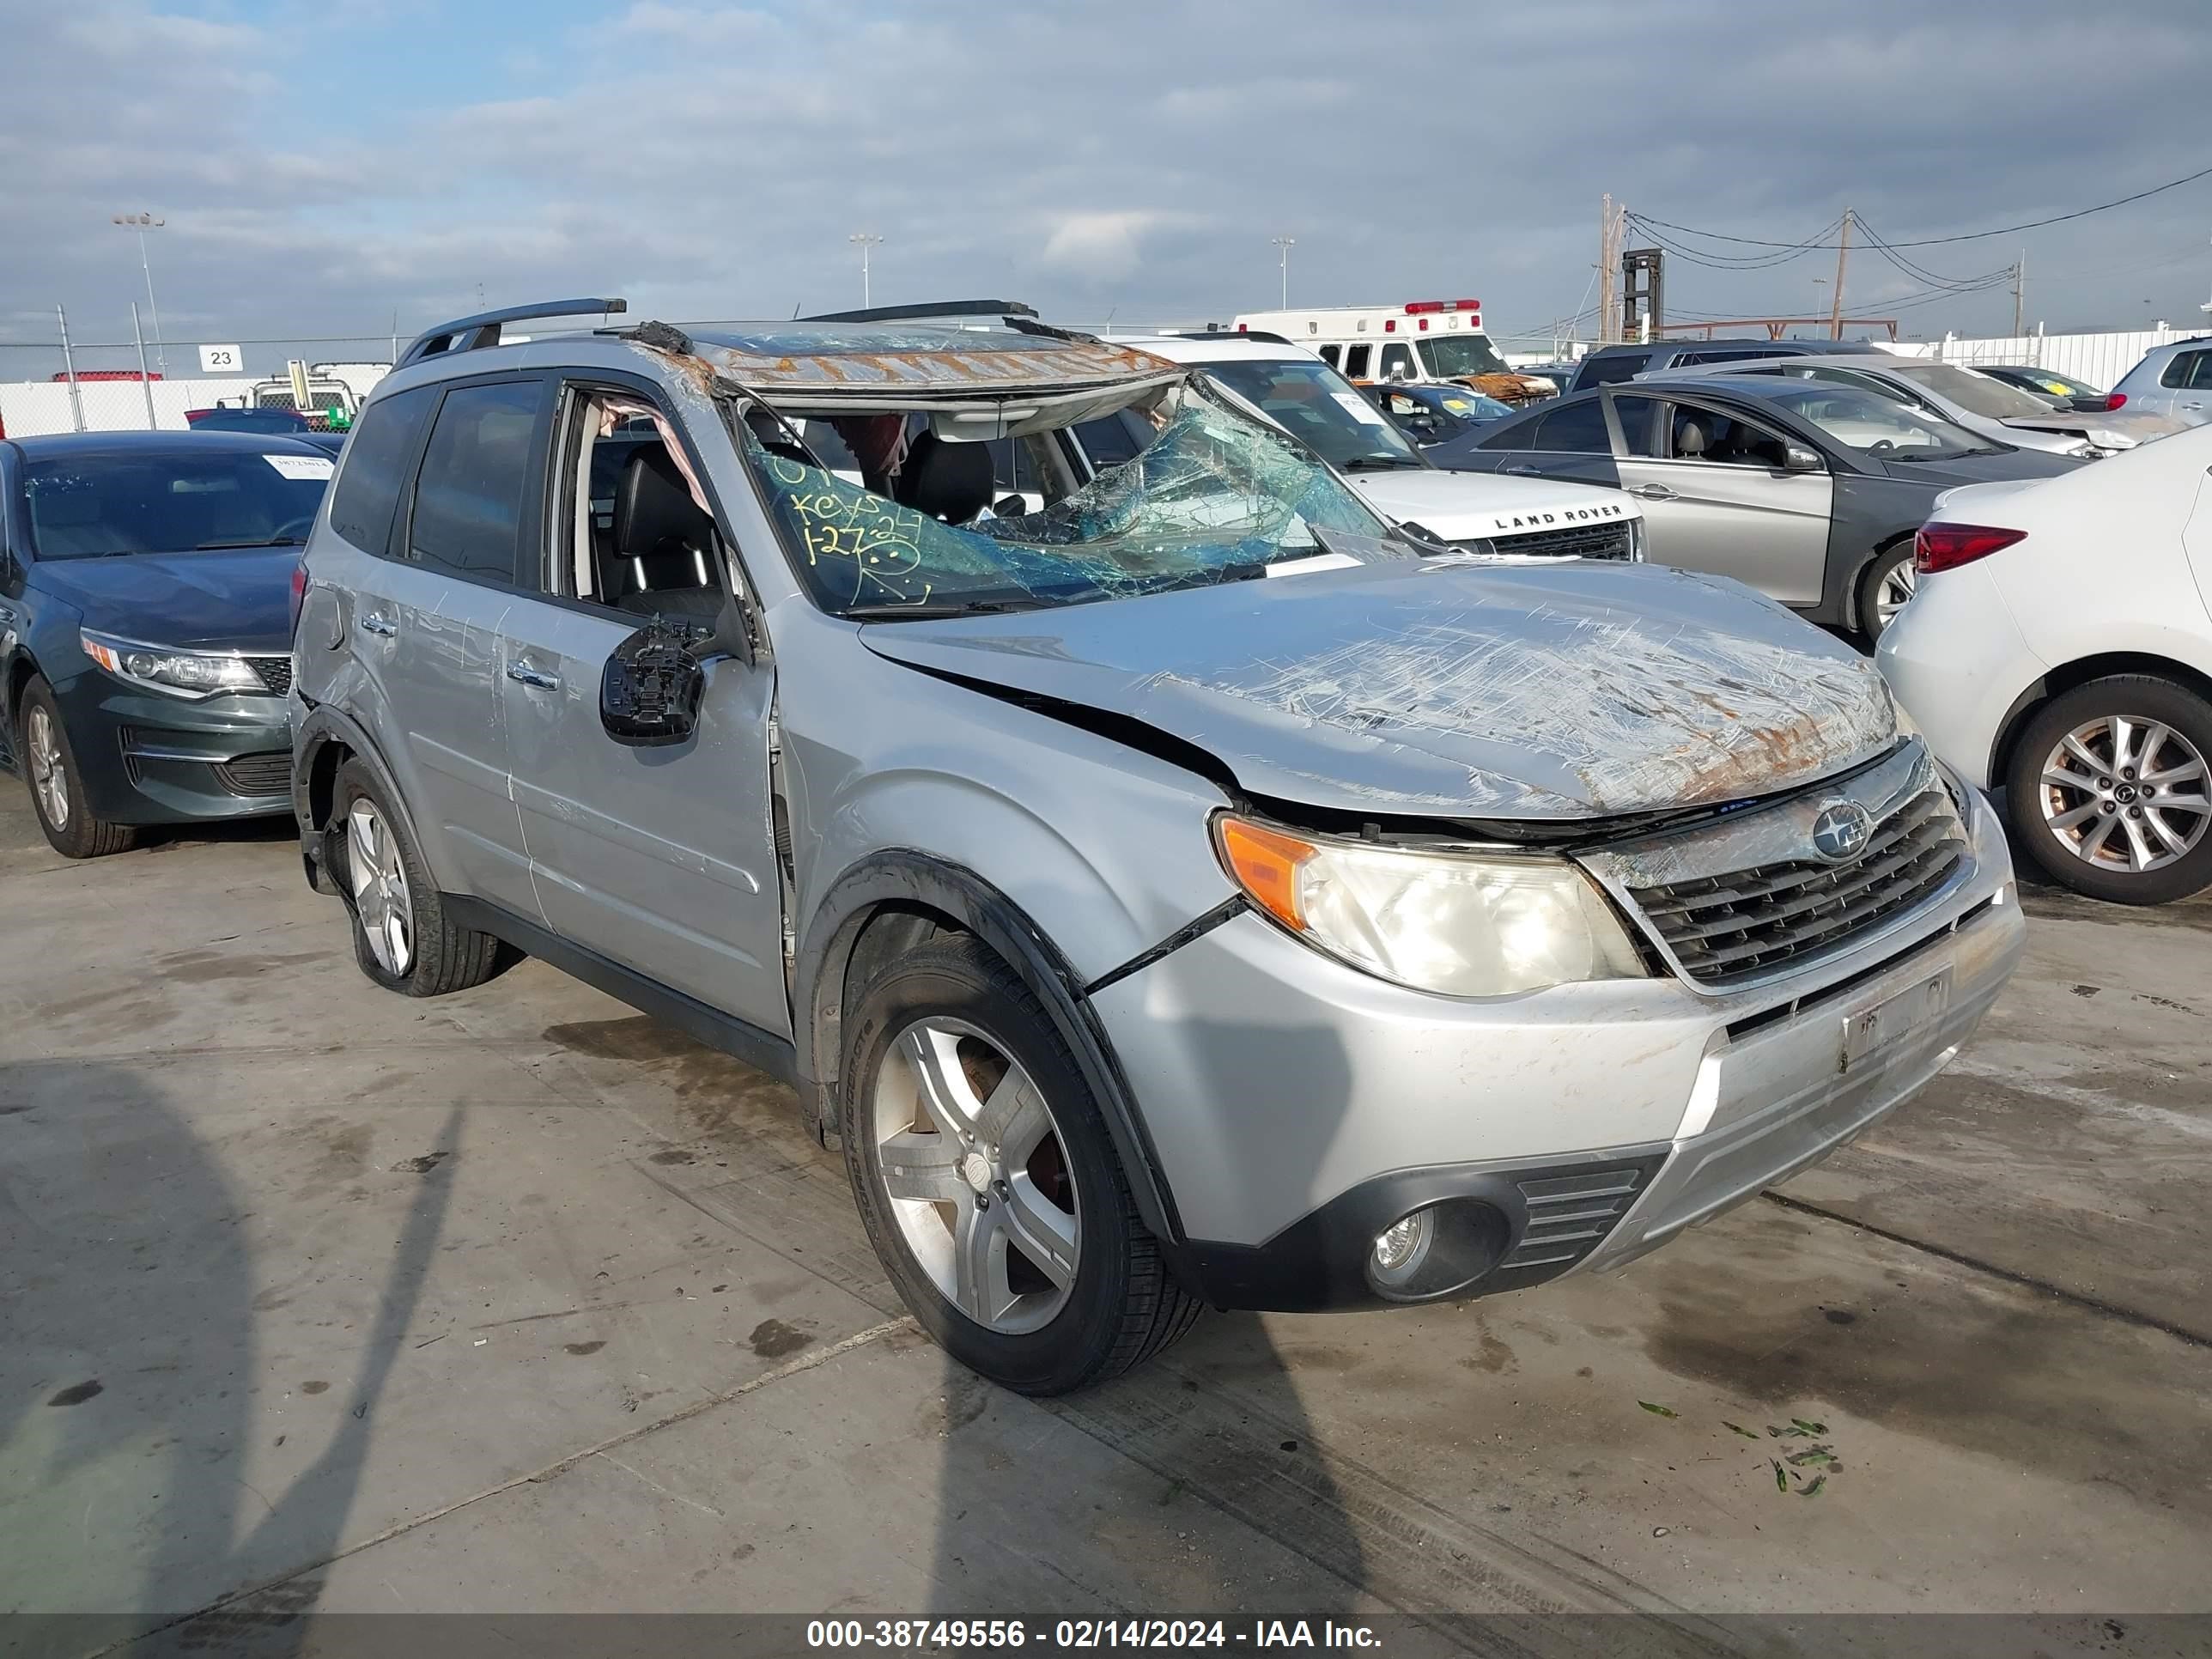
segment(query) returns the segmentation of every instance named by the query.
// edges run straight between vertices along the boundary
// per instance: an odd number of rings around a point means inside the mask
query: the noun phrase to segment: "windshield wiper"
[[[1421,467],[1424,464],[1417,459],[1383,452],[1375,452],[1355,456],[1340,464],[1340,470],[1347,473],[1380,470],[1395,470]]]
[[[932,620],[975,615],[1004,613],[1034,608],[1043,601],[1033,600],[994,600],[885,602],[848,607],[841,613],[845,619],[866,621],[883,620]]]
[[[258,538],[216,540],[196,544],[196,550],[256,548],[304,544],[304,538],[294,536]]]

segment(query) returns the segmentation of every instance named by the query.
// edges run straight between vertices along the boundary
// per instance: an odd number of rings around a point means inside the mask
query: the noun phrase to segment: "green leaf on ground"
[[[1814,1475],[1811,1481],[1801,1488],[1798,1495],[1808,1498],[1817,1493],[1825,1484],[1826,1474]]]
[[[1783,1465],[1778,1460],[1770,1459],[1774,1473],[1778,1492],[1786,1492],[1788,1488],[1788,1479]]]
[[[1826,1425],[1801,1419],[1792,1419],[1792,1424],[1802,1435],[1817,1437],[1826,1435],[1828,1431]]]
[[[1739,1425],[1726,1419],[1722,1419],[1723,1425],[1735,1434],[1748,1438],[1757,1440],[1759,1437],[1753,1431]]]
[[[1827,1447],[1817,1446],[1789,1456],[1786,1461],[1793,1467],[1810,1465],[1821,1468],[1831,1468],[1836,1466],[1837,1461]]]
[[[1679,1414],[1666,1406],[1648,1401],[1638,1401],[1641,1408],[1646,1412],[1668,1419],[1675,1419]]]

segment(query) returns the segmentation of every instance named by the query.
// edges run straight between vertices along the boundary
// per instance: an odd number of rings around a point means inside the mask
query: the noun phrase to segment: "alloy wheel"
[[[1887,629],[1913,596],[1917,586],[1917,569],[1908,556],[1884,574],[1877,587],[1875,597],[1875,611],[1879,628]]]
[[[2139,874],[2168,866],[2197,848],[2212,823],[2206,761],[2195,744],[2163,721],[2113,714],[2081,724],[2065,734],[2042,763],[2039,794],[2044,820],[2057,842],[2070,854],[2100,870]]]
[[[412,966],[412,911],[407,880],[396,840],[373,802],[362,796],[355,799],[348,813],[347,866],[356,910],[374,958],[386,973],[395,978],[404,977]]]
[[[1079,1206],[1061,1136],[1047,1103],[1026,1072],[983,1031],[955,1018],[932,1017],[908,1025],[890,1046],[874,1081],[871,1115],[879,1178],[907,1246],[939,1293],[973,1321],[998,1334],[1019,1334],[1042,1328],[1065,1307],[1074,1281],[1082,1240]]]
[[[46,708],[34,706],[29,710],[27,721],[27,748],[31,784],[41,811],[52,829],[58,832],[66,830],[70,816],[68,777],[58,734]]]

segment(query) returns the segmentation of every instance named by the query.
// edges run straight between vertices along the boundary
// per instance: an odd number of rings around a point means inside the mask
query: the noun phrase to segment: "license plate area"
[[[1846,1073],[1936,1023],[1948,1007],[1952,978],[1948,969],[1844,1018],[1842,1028],[1838,1070]]]

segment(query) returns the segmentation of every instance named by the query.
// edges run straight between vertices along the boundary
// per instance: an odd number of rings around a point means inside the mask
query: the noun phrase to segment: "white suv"
[[[2113,388],[2107,399],[2107,410],[2170,416],[2191,426],[2212,422],[2212,337],[2200,337],[2152,349]]]
[[[1642,516],[1636,501],[1619,491],[1592,486],[1437,468],[1373,404],[1317,355],[1291,343],[1212,333],[1145,337],[1127,342],[1162,357],[1204,368],[1206,375],[1330,463],[1370,506],[1386,517],[1463,549],[1510,556],[1640,560],[1643,556]],[[1126,458],[1115,453],[1091,453],[1115,435],[1097,422],[1074,429],[1088,459],[1100,468]]]

